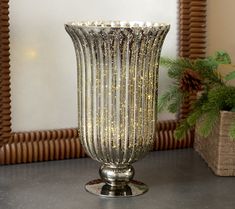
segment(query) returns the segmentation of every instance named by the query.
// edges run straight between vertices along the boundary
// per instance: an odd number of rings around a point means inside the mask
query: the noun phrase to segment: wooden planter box
[[[221,111],[220,115],[220,119],[213,131],[213,132],[210,136],[206,138],[200,137],[197,133],[197,126],[196,129],[194,147],[195,149],[202,157],[207,163],[209,167],[213,170],[216,175],[223,176],[235,176],[235,140],[233,140],[229,137],[228,132],[231,123],[235,121],[235,113],[233,112]]]

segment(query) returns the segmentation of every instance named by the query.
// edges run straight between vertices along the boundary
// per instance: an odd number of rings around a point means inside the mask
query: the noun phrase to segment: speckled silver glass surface
[[[94,159],[102,163],[100,170],[101,179],[92,181],[86,184],[86,190],[92,193],[107,197],[128,196],[133,196],[141,194],[147,191],[147,186],[140,182],[133,180],[134,172],[134,168],[130,165],[144,156],[152,148],[154,141],[155,124],[156,118],[157,83],[159,60],[162,45],[170,26],[166,24],[162,24],[146,22],[124,22],[120,21],[100,22],[97,21],[93,22],[74,22],[65,24],[65,28],[73,41],[77,58],[78,86],[78,127],[82,144],[87,154]]]

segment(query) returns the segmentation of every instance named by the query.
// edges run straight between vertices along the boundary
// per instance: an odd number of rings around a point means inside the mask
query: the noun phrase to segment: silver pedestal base
[[[89,192],[93,194],[98,195],[104,197],[126,197],[137,196],[143,194],[148,191],[148,187],[144,183],[133,180],[130,181],[126,186],[122,187],[113,187],[107,184],[100,179],[99,179],[88,182],[85,186],[85,189]]]

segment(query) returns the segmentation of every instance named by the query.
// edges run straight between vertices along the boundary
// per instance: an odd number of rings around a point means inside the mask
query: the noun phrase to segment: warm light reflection
[[[35,49],[29,48],[25,50],[25,56],[29,59],[36,59],[36,58],[38,55],[37,51]]]

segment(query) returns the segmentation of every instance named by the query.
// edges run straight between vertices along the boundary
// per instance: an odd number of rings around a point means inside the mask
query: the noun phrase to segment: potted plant
[[[174,135],[176,139],[181,139],[189,129],[196,127],[195,136],[195,142],[194,147],[217,175],[226,176],[235,176],[235,139],[235,112],[235,87],[230,83],[235,77],[235,68],[226,73],[221,73],[221,66],[231,66],[231,60],[228,54],[224,52],[215,52],[217,53],[213,56],[202,59],[191,60],[183,58],[174,59],[164,58],[161,59],[161,64],[167,68],[169,77],[173,79],[173,83],[165,93],[159,97],[158,110],[161,111],[166,108],[170,112],[174,113],[178,112],[181,104],[185,97],[192,93],[196,93],[197,97],[192,103],[191,109],[188,115],[184,119],[179,121],[179,124],[175,131]]]

